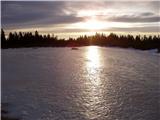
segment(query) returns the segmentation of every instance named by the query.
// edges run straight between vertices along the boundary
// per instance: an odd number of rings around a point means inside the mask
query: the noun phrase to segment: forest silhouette
[[[6,39],[5,34],[5,33],[3,29],[1,29],[1,48],[14,48],[33,47],[77,47],[94,45],[101,46],[113,47],[132,48],[139,49],[143,50],[156,49],[160,52],[160,35],[149,36],[143,35],[144,36],[138,35],[135,36],[131,35],[117,35],[113,33],[111,33],[108,35],[96,33],[95,35],[89,36],[86,35],[75,38],[61,39],[56,36],[48,34],[49,35],[42,35],[37,32],[39,31],[35,31],[34,35],[32,32],[16,32],[12,33],[10,32],[8,37]]]

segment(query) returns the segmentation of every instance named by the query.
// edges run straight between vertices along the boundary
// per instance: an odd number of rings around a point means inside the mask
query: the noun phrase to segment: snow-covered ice
[[[75,51],[68,48],[39,48],[35,49],[31,48],[11,49],[6,49],[2,50],[2,103],[9,103],[10,116],[16,116],[23,120],[158,120],[159,114],[159,105],[158,101],[160,96],[159,89],[160,88],[159,83],[160,74],[159,67],[159,60],[160,56],[156,53],[143,51],[117,48],[93,47],[82,47]]]

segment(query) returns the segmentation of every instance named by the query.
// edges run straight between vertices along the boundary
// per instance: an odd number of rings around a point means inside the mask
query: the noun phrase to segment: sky
[[[135,1],[75,1],[77,2],[71,1],[1,1],[1,26],[6,32],[6,36],[10,32],[18,31],[27,32],[33,32],[37,30],[42,34],[53,34],[57,35],[62,38],[75,37],[86,34],[89,35],[95,34],[96,32],[108,34],[112,32],[120,34],[158,34],[159,30],[160,18],[160,1],[139,1],[141,2]]]

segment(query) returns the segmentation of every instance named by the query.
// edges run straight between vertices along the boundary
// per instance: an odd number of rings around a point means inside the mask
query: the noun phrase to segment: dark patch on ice
[[[7,103],[1,103],[1,120],[20,120],[18,118],[10,117],[9,114],[8,108],[9,104]]]

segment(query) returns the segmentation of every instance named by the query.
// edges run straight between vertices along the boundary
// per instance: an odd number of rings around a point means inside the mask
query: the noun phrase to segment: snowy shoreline
[[[121,49],[134,50],[145,51],[153,53],[160,53],[158,50],[158,48],[151,49],[147,49],[143,50],[144,49],[129,48],[118,47],[104,46],[98,46],[96,47],[109,48],[113,48],[117,49],[115,48]],[[15,47],[11,48],[13,47],[7,48],[1,48],[1,50],[12,49],[28,49],[26,48],[30,49],[34,49],[47,48],[73,48],[71,47],[65,47],[61,46],[63,47],[59,46],[61,47]],[[89,47],[91,46],[80,46],[76,48],[82,48]],[[92,45],[95,46],[97,45]]]

